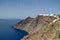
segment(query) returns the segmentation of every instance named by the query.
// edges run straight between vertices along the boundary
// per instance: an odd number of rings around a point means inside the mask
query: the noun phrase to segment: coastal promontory
[[[14,25],[14,28],[23,30],[28,32],[28,35],[23,37],[21,40],[60,40],[60,15],[56,14],[38,14],[40,15],[36,15],[38,16],[34,18],[30,17],[26,17],[28,18],[22,20]]]

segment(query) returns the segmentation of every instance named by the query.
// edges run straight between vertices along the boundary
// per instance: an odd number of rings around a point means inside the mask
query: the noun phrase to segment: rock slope
[[[60,40],[60,19],[56,17],[50,16],[45,16],[39,15],[35,18],[27,17],[27,18],[21,21],[14,25],[16,26],[13,26],[17,29],[21,29],[27,31],[29,34],[21,39],[22,40]],[[55,22],[55,20],[56,20],[56,21]]]

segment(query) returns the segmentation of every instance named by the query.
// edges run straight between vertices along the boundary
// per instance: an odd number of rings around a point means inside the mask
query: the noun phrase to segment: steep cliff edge
[[[31,17],[28,17],[25,19],[19,22],[17,24],[15,24],[15,26],[14,26],[16,29],[21,29],[27,31],[30,34],[22,38],[21,40],[60,40],[60,19],[57,18],[57,17],[53,17],[53,16],[42,16],[42,15],[38,15],[36,18],[31,18]],[[56,20],[55,23],[54,20]],[[56,19],[57,19],[57,20]],[[54,22],[54,23],[53,23]]]

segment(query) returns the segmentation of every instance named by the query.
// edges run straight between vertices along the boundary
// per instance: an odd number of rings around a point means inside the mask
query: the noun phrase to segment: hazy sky
[[[42,13],[60,13],[60,0],[0,0],[0,18],[8,19],[11,18],[9,19],[14,18],[26,18],[28,16],[34,17],[39,14]]]

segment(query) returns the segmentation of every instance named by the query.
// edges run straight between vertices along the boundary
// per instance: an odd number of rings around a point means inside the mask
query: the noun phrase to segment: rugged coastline
[[[21,39],[21,40],[60,40],[59,38],[60,38],[59,34],[60,35],[60,19],[58,15],[55,15],[55,14],[40,14],[40,15],[38,15],[37,17],[34,18],[28,17],[27,18],[17,23],[17,24],[14,25],[14,28],[16,28],[16,29],[21,29],[21,30],[24,30],[27,31],[29,34]],[[55,38],[55,36],[57,37]],[[59,36],[59,38],[58,37]],[[57,32],[58,32],[58,33]],[[57,36],[56,36],[57,35]]]

